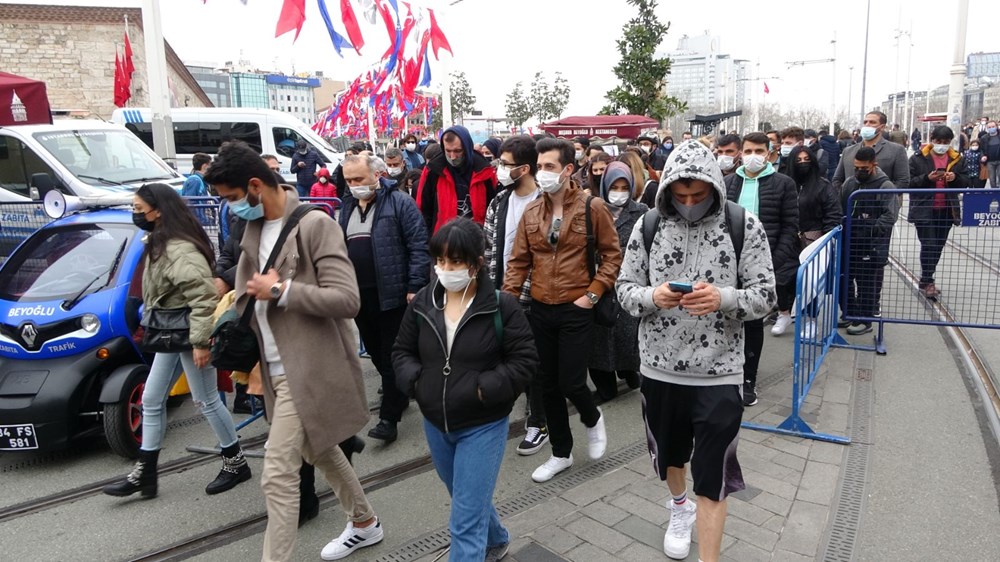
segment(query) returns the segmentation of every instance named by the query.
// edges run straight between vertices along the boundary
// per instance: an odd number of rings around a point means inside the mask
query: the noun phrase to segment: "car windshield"
[[[127,130],[109,129],[94,130],[90,129],[37,133],[33,136],[67,169],[85,183],[95,186],[101,186],[159,179],[171,179],[175,177],[173,171],[163,162],[157,159],[140,140]]]
[[[94,292],[110,284],[121,264],[123,251],[136,229],[128,225],[111,225],[89,224],[46,229],[40,231],[30,238],[9,258],[0,271],[0,298],[10,301],[42,301],[71,299],[85,291]]]

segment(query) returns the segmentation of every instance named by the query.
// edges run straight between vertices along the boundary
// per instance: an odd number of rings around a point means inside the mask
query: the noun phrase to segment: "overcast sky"
[[[619,58],[615,43],[635,10],[623,0],[466,0],[450,7],[451,0],[414,0],[413,4],[434,8],[456,55],[447,63],[452,71],[464,70],[478,100],[477,107],[487,115],[503,116],[505,96],[519,80],[528,85],[536,71],[561,71],[571,84],[571,98],[564,115],[593,115],[604,103],[604,93],[617,82],[612,70]],[[707,31],[720,37],[722,52],[760,63],[760,77],[771,77],[766,103],[830,108],[832,71],[830,63],[788,68],[787,61],[831,58],[831,41],[836,33],[837,106],[847,106],[850,87],[852,108],[860,114],[866,0],[843,0],[839,2],[775,3],[718,0],[714,2],[681,2],[661,0],[657,16],[671,27],[660,48],[674,50],[681,35],[701,35]],[[261,68],[300,72],[323,71],[328,77],[350,80],[378,61],[390,43],[381,20],[371,25],[358,14],[366,42],[361,55],[345,50],[343,60],[334,51],[314,1],[307,0],[307,19],[297,42],[293,43],[293,32],[274,39],[274,30],[281,5],[281,0],[248,0],[246,7],[238,0],[172,0],[161,2],[164,35],[185,62],[221,63],[242,58]],[[867,105],[871,106],[906,85],[908,38],[903,35],[896,67],[895,28],[913,32],[911,89],[919,90],[948,83],[956,30],[956,0],[873,0],[868,64]],[[971,0],[965,53],[1000,50],[1000,0]],[[136,0],[81,1],[21,0],[32,3],[68,3],[137,6]],[[326,0],[340,33],[338,0]],[[436,85],[442,75],[442,64],[432,60]]]

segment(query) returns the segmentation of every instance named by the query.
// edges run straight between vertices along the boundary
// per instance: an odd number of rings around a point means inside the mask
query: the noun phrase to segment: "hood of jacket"
[[[464,172],[469,169],[469,165],[474,162],[474,157],[478,154],[474,149],[475,145],[469,132],[464,126],[456,125],[445,130],[441,137],[442,141],[442,150],[443,148],[444,136],[449,133],[453,133],[457,135],[461,141],[463,148],[463,155],[464,161],[460,169]],[[449,162],[448,166],[454,168]],[[447,157],[445,160],[447,164]]]
[[[328,181],[331,176],[331,173],[328,168],[320,168],[317,172],[316,174],[317,180],[324,177],[328,179]]]
[[[468,130],[462,126],[454,126],[444,131],[441,137],[441,153],[428,160],[427,165],[431,170],[439,174],[446,170],[450,170],[452,174],[461,174],[469,177],[482,169],[491,167],[490,163],[480,154],[474,150],[474,144]],[[456,134],[462,142],[464,157],[464,162],[461,168],[455,168],[448,163],[447,158],[443,151],[443,137],[450,132]]]
[[[699,141],[691,139],[675,147],[668,158],[664,167],[656,197],[656,207],[664,217],[677,216],[674,200],[668,186],[679,179],[697,179],[713,185],[716,204],[707,216],[720,213],[722,208],[719,203],[726,200],[726,193],[722,172],[715,158],[709,149]]]

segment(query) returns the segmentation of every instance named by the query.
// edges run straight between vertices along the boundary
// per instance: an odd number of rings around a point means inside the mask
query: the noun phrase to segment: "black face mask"
[[[139,228],[146,231],[152,231],[154,227],[155,223],[146,219],[146,213],[138,212],[133,212],[132,217],[133,223]]]
[[[855,177],[859,182],[863,183],[870,179],[871,175],[871,171],[867,169],[857,169],[855,172]]]
[[[793,173],[797,179],[802,179],[806,177],[811,173],[812,169],[812,164],[809,162],[796,162],[793,167]]]

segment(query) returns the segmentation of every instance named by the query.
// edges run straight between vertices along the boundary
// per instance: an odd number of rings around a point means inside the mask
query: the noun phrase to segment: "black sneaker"
[[[520,443],[516,450],[519,455],[528,456],[535,454],[545,445],[549,438],[548,432],[546,427],[528,427],[526,433],[524,440]]]
[[[508,554],[510,545],[509,542],[503,544],[487,548],[485,559],[485,562],[498,562],[504,558]]]
[[[847,328],[852,325],[852,321],[848,320],[847,320],[842,317],[838,322],[837,325],[838,328]]]
[[[745,381],[743,387],[743,403],[745,407],[755,406],[758,402],[757,393],[756,394],[755,384],[748,381]]]
[[[378,424],[368,432],[368,436],[375,439],[383,440],[387,444],[394,442],[398,438],[397,423],[386,420],[380,420]]]
[[[846,332],[850,335],[859,335],[866,334],[872,332],[873,328],[871,323],[867,322],[854,322],[847,328]]]

